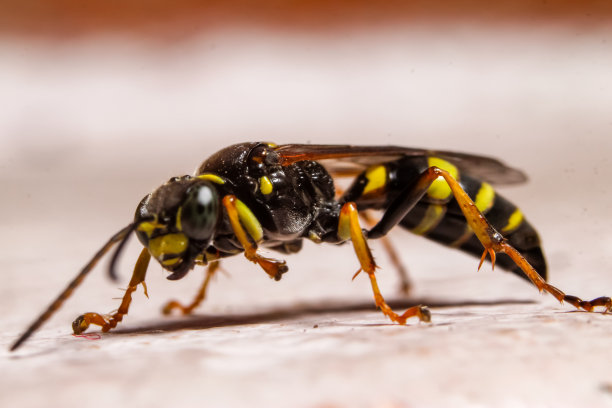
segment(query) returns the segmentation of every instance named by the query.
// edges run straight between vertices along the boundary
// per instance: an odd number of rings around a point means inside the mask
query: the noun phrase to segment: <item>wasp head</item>
[[[172,272],[167,279],[174,280],[182,278],[194,265],[196,260],[210,244],[213,238],[220,213],[220,198],[214,185],[210,181],[189,176],[174,177],[149,195],[145,196],[138,206],[135,215],[136,234],[141,243],[147,248],[152,256],[167,270]]]

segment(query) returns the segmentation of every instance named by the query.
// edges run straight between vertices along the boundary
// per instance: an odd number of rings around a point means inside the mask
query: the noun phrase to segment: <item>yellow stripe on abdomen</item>
[[[418,235],[424,235],[426,234],[438,225],[444,216],[446,211],[446,206],[433,204],[428,206],[422,219],[418,225],[410,231]]]
[[[387,182],[387,168],[383,165],[377,165],[371,167],[366,170],[365,176],[368,181],[362,193],[363,196],[374,191],[384,188]]]
[[[495,192],[492,186],[486,182],[482,182],[481,186],[476,196],[474,201],[476,206],[480,212],[485,213],[493,206],[495,198]]]
[[[449,198],[452,193],[451,188],[443,177],[439,176],[436,180],[434,180],[428,189],[427,193],[429,197],[438,200],[445,200]],[[448,172],[455,180],[459,180],[459,172],[456,166],[447,161],[437,157],[428,157],[428,167],[437,167]]]
[[[524,217],[521,211],[517,208],[510,216],[506,225],[502,228],[501,232],[504,233],[510,232],[516,229],[520,226],[523,221]]]

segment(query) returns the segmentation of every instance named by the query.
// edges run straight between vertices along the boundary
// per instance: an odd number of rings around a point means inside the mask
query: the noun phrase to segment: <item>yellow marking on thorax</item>
[[[150,240],[148,247],[149,251],[153,257],[159,259],[164,255],[178,255],[183,253],[187,248],[189,240],[183,233],[173,233],[159,236]]]
[[[439,200],[446,200],[452,193],[451,188],[442,176],[439,176],[430,186],[427,193],[429,197]],[[454,165],[447,161],[436,157],[428,157],[428,166],[430,167],[434,166],[446,171],[456,180],[458,180],[459,174],[458,169]]]
[[[446,210],[446,206],[432,204],[427,207],[425,214],[423,218],[419,224],[411,230],[414,234],[423,235],[430,231],[437,226],[444,216]]]
[[[268,177],[264,176],[259,179],[260,190],[262,194],[267,195],[273,192],[273,187],[272,183]]]
[[[210,173],[206,173],[196,176],[196,178],[197,178],[210,181],[217,184],[225,184],[225,183],[224,179],[219,176],[215,174]]]
[[[239,220],[253,240],[256,242],[260,241],[263,237],[263,229],[260,223],[256,217],[246,204],[237,198],[235,202],[238,214]]]
[[[365,176],[368,181],[361,195],[365,195],[371,192],[384,188],[386,184],[387,180],[387,168],[383,165],[370,166],[366,171]]]
[[[508,222],[505,227],[502,228],[501,232],[509,232],[514,230],[519,227],[519,226],[522,222],[524,217],[523,216],[522,212],[517,208],[510,216],[508,219]]]
[[[475,202],[476,206],[480,212],[485,213],[492,207],[494,202],[495,196],[495,192],[492,186],[486,182],[482,182],[481,186],[475,198]]]

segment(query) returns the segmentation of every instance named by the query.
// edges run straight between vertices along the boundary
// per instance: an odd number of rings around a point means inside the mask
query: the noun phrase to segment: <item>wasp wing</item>
[[[456,165],[461,171],[474,177],[492,184],[503,185],[517,184],[525,182],[527,178],[523,172],[517,169],[509,167],[497,159],[489,157],[457,152],[393,146],[372,146],[330,145],[288,144],[279,146],[274,150],[281,156],[281,163],[285,165],[306,160],[322,161],[326,168],[333,172],[344,173],[357,173],[369,166],[406,157],[424,157],[433,156],[442,158]]]

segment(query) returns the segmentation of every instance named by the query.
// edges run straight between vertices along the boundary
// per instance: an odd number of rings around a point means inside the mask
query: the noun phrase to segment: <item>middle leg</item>
[[[408,271],[401,260],[399,255],[388,236],[384,236],[380,239],[383,247],[396,270],[399,276],[400,282],[400,292],[406,296],[410,293],[412,286]],[[367,223],[370,228],[376,225],[376,221],[366,212],[359,212],[360,217]]]
[[[189,315],[194,309],[200,305],[205,298],[206,294],[207,288],[213,276],[218,269],[220,265],[220,261],[214,261],[209,264],[206,270],[206,275],[204,280],[195,298],[189,305],[185,306],[178,302],[174,300],[170,301],[162,308],[162,312],[164,315],[168,315],[175,309],[180,310],[183,315]]]
[[[431,317],[429,310],[424,306],[420,305],[414,306],[408,309],[401,315],[394,312],[386,302],[380,291],[375,274],[376,265],[359,222],[359,214],[355,203],[349,202],[343,205],[340,213],[338,231],[338,236],[343,240],[351,239],[355,251],[360,263],[361,268],[358,272],[363,271],[367,273],[370,281],[376,305],[387,316],[393,321],[404,325],[409,317],[417,317],[422,321],[429,322]]]
[[[145,282],[146,273],[151,256],[148,249],[144,247],[135,265],[133,273],[129,284],[123,297],[120,305],[116,312],[109,316],[91,312],[79,316],[72,324],[74,334],[78,335],[83,333],[92,324],[101,326],[103,332],[107,332],[116,326],[128,312],[132,299],[132,293],[135,292],[139,284],[143,285],[145,295],[148,297],[147,288]]]

